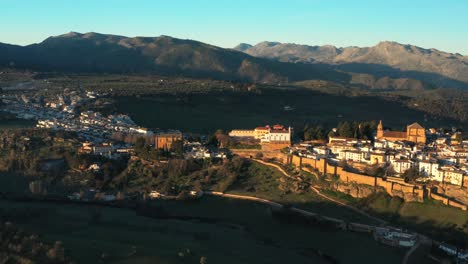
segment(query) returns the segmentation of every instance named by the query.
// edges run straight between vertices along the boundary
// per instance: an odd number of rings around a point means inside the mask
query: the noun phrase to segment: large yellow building
[[[155,148],[159,149],[163,149],[170,150],[173,148],[173,143],[177,141],[181,141],[183,140],[182,133],[178,131],[173,131],[175,132],[161,133],[156,135],[155,144]]]
[[[384,131],[382,121],[380,121],[377,128],[377,140],[400,141],[410,141],[415,143],[419,143],[423,144],[426,143],[426,137],[425,128],[417,123],[412,124],[407,126],[406,132],[390,131]]]

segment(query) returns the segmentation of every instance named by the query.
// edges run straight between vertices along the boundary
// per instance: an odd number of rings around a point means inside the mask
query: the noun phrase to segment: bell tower
[[[383,138],[384,131],[383,128],[382,120],[380,120],[378,125],[377,128],[377,139]]]

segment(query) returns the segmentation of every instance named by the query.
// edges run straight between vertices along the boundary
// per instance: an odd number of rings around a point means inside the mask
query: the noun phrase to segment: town
[[[380,167],[384,173],[382,176],[404,177],[405,173],[414,170],[418,175],[416,181],[422,183],[432,181],[464,187],[468,187],[468,141],[462,139],[462,132],[442,133],[433,128],[427,130],[417,123],[412,124],[407,126],[407,131],[403,132],[393,131],[384,131],[382,120],[377,127],[376,135],[374,140],[366,139],[348,138],[336,136],[330,136],[328,142],[323,142],[319,140],[308,142],[300,142],[292,144],[291,128],[285,128],[281,125],[258,127],[252,130],[233,130],[228,134],[233,138],[243,141],[250,139],[257,140],[263,151],[279,150],[284,149],[289,153],[303,157],[316,160],[325,159],[351,169],[362,173],[374,166]]]
[[[119,162],[128,159],[158,166],[153,160],[156,156],[160,163],[176,157],[188,160],[227,159],[233,155],[284,166],[295,165],[297,174],[307,173],[318,176],[323,175],[329,181],[335,176],[342,182],[336,184],[336,190],[358,198],[366,197],[365,187],[353,189],[355,184],[385,191],[391,196],[400,197],[406,201],[422,202],[428,199],[438,200],[446,205],[467,211],[468,201],[468,141],[460,130],[442,131],[432,128],[425,128],[417,123],[409,124],[403,132],[385,129],[383,120],[379,121],[372,138],[342,137],[334,127],[328,135],[328,140],[304,140],[297,136],[293,128],[279,124],[261,126],[251,129],[235,129],[226,133],[218,131],[212,137],[216,141],[208,143],[210,135],[195,139],[177,130],[150,129],[139,126],[127,115],[115,113],[106,116],[88,108],[98,101],[110,104],[107,95],[81,90],[67,90],[61,94],[49,96],[11,93],[2,96],[3,110],[21,119],[36,120],[36,129],[70,132],[75,136],[76,153],[101,157]],[[372,226],[356,223],[348,224],[342,220],[323,216],[341,228],[363,232],[373,232],[376,240],[391,246],[412,247],[422,239],[429,239],[399,228]],[[109,202],[121,199],[133,199],[135,194],[109,191],[104,192],[90,185],[87,189],[66,194],[66,198],[76,201],[98,201]],[[151,199],[176,199],[182,195],[173,190],[169,192],[159,189],[149,189],[142,196]],[[468,254],[446,243],[440,243],[439,248],[447,254],[466,261]],[[103,162],[97,161],[84,166],[79,165],[80,170],[98,174],[104,170]],[[34,195],[46,193],[46,184],[39,180],[31,182],[29,188]],[[186,195],[197,198],[205,194],[216,195],[226,194],[199,189],[189,189]],[[47,161],[44,166],[55,166],[53,161]],[[26,146],[30,139],[23,136]],[[7,139],[3,138],[4,146]]]
[[[362,0],[340,1],[169,1],[155,0],[123,1],[22,1],[2,1],[0,52],[0,264],[152,263],[247,264],[297,263],[334,264],[468,264],[468,26],[468,1],[378,1]]]

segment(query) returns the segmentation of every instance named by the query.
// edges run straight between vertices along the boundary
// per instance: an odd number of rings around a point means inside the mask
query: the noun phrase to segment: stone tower
[[[382,120],[380,120],[378,125],[377,128],[377,137],[378,139],[383,137],[384,133],[383,127]]]

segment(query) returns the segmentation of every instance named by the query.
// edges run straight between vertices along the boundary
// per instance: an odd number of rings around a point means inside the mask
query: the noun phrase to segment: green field
[[[265,89],[260,93],[234,92],[211,92],[203,94],[163,94],[150,96],[132,97],[117,97],[116,110],[122,113],[127,113],[140,125],[151,128],[174,129],[179,129],[186,132],[199,132],[204,133],[213,132],[219,128],[227,130],[235,128],[252,128],[260,125],[280,123],[293,126],[297,129],[302,129],[305,124],[320,124],[330,128],[336,126],[338,122],[343,120],[354,121],[384,120],[385,125],[399,130],[416,121],[426,127],[460,125],[459,123],[448,120],[440,120],[428,117],[423,113],[405,107],[398,102],[392,102],[374,97],[349,97],[324,94],[302,89],[291,89]],[[290,111],[284,111],[285,106],[294,108]]]
[[[375,259],[379,257],[379,263],[399,263],[405,251],[377,244],[370,235],[331,230],[321,227],[295,225],[283,222],[272,218],[267,207],[257,203],[220,198],[206,197],[198,201],[182,202],[157,201],[152,204],[161,207],[173,218],[155,219],[136,215],[133,210],[110,208],[94,208],[84,205],[65,205],[46,203],[32,203],[0,201],[0,213],[9,214],[12,221],[29,232],[38,234],[46,241],[62,240],[69,255],[81,263],[198,263],[201,256],[207,257],[209,263],[325,263],[318,252],[334,257],[340,263],[375,263]],[[92,215],[97,209],[102,217],[93,220]],[[186,248],[191,252],[183,257],[178,256],[179,252],[186,252]]]

